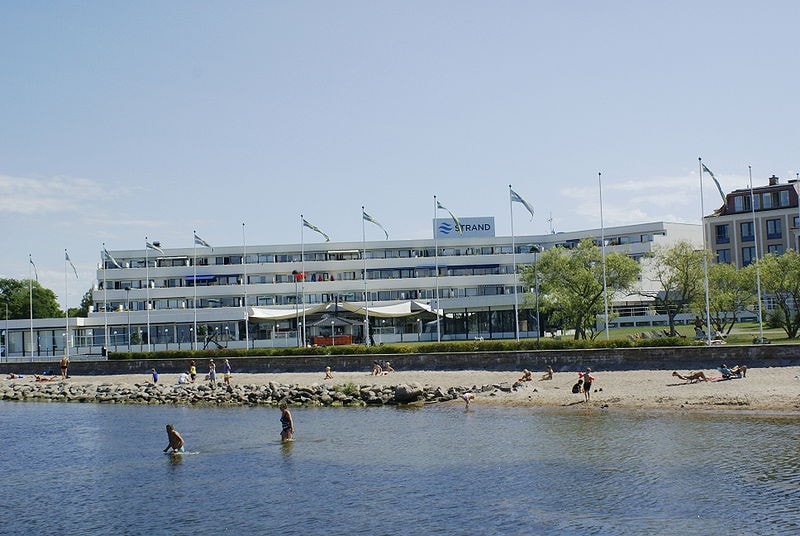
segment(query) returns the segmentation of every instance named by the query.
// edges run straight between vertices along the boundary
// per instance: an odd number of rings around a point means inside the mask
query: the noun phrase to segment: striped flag
[[[67,250],[65,248],[65,261],[68,262],[72,268],[77,280],[79,277],[77,271],[68,254]]]
[[[510,187],[510,197],[512,202],[516,202],[521,204],[527,209],[531,216],[531,221],[534,216],[534,211],[531,205],[512,189]]]
[[[330,241],[330,237],[317,227],[309,222],[303,218],[302,217],[302,222],[303,226],[308,228],[320,234],[325,238],[326,242]]]
[[[726,197],[722,189],[720,184],[710,169],[703,163],[702,166],[702,170],[710,175],[716,186],[724,204],[726,201]]]
[[[362,216],[363,220],[367,221],[374,224],[384,231],[387,241],[389,236],[387,231],[375,218],[368,214],[364,211],[364,207],[362,207]]]
[[[463,234],[463,226],[455,215],[441,203],[437,199],[437,209],[444,210],[450,215],[454,222],[456,230],[459,234]]]
[[[194,244],[209,248],[213,251],[213,247],[206,241],[201,238],[194,232],[193,236],[194,238]]]
[[[105,247],[103,247],[103,255],[105,260],[112,263],[115,267],[121,269],[122,267],[114,257],[109,253]]]
[[[162,255],[164,255],[165,254],[162,248],[148,241],[146,241],[146,248],[151,249],[158,252]]]
[[[38,283],[38,272],[35,264],[32,259],[32,257],[29,253],[29,261],[33,268],[35,279]]]

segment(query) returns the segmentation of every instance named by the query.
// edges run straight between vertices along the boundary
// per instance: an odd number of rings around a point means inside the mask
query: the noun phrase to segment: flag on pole
[[[66,249],[65,250],[65,261],[68,262],[72,269],[76,277],[76,279],[79,279],[79,277],[76,269],[70,258]]]
[[[213,251],[213,247],[206,241],[199,237],[195,231],[194,236],[194,244],[209,248]]]
[[[531,221],[534,216],[534,211],[532,206],[518,194],[512,189],[510,189],[511,202],[517,202],[523,205],[527,209],[531,216]]]
[[[110,262],[117,268],[121,269],[122,267],[114,257],[109,253],[105,247],[104,246],[103,251],[104,259]]]
[[[32,265],[34,272],[35,279],[38,283],[38,272],[35,264],[32,259],[32,257],[33,256],[29,255],[29,260],[31,265]]]
[[[367,221],[374,224],[384,231],[387,241],[389,236],[387,231],[375,218],[368,214],[367,214],[364,210],[362,206],[362,214],[363,220]]]
[[[317,227],[309,222],[303,218],[302,221],[303,226],[308,228],[320,234],[325,238],[326,242],[329,242],[330,240],[329,236]]]
[[[148,241],[146,241],[146,247],[153,250],[158,252],[162,255],[164,255],[165,254],[163,250],[160,246],[154,244]]]
[[[444,210],[450,215],[454,222],[456,230],[459,234],[463,234],[463,227],[458,219],[453,213],[437,200],[437,209]]]
[[[702,162],[702,170],[710,175],[716,186],[724,204],[726,201],[726,197],[722,189],[720,184],[710,169]]]

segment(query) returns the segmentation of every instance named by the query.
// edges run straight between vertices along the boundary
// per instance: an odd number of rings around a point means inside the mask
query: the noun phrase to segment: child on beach
[[[327,366],[325,369],[325,374],[324,379],[333,379],[330,366]]]
[[[591,369],[588,367],[584,373],[579,373],[579,378],[583,380],[583,386],[582,390],[584,394],[585,401],[589,403],[592,384],[595,378],[591,376]]]
[[[158,382],[158,373],[155,368],[151,368],[151,372],[153,384],[157,384]]]
[[[194,383],[197,375],[197,371],[195,361],[191,361],[189,369],[189,374],[191,381],[191,383]]]
[[[553,370],[552,366],[548,365],[546,368],[546,373],[541,376],[540,381],[547,380],[552,380],[553,378]]]

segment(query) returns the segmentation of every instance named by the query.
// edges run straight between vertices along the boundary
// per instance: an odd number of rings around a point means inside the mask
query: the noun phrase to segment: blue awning
[[[210,281],[215,280],[217,276],[213,275],[198,275],[196,276],[186,276],[185,279],[187,282],[200,281]]]

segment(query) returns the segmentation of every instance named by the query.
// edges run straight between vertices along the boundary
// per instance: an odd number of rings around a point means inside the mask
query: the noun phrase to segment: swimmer
[[[288,409],[287,405],[284,401],[279,407],[281,410],[281,416],[280,420],[282,428],[281,435],[281,441],[291,441],[293,434],[294,430],[293,419],[291,414]]]
[[[172,424],[166,424],[166,430],[168,437],[169,445],[162,451],[166,453],[171,447],[173,453],[184,452],[184,446],[185,442],[181,435],[175,430]]]

